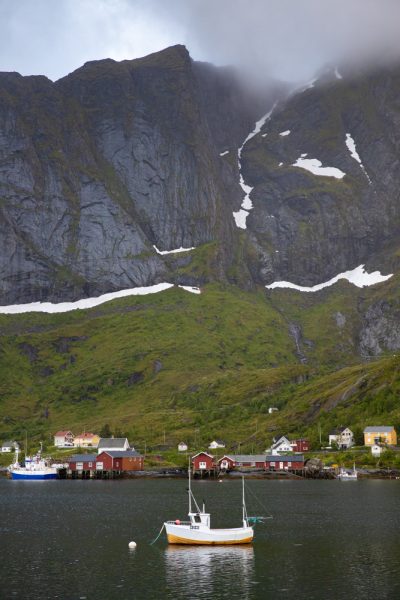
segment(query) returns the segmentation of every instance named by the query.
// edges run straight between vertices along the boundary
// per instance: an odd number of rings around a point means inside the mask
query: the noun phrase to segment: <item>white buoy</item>
[[[129,543],[129,548],[131,549],[135,549],[137,546],[136,542],[132,541],[130,542]]]

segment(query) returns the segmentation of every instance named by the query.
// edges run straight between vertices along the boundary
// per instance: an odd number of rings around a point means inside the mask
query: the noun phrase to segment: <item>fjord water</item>
[[[338,481],[247,481],[249,513],[261,514],[266,511],[254,501],[253,492],[274,517],[257,527],[254,545],[241,547],[168,547],[163,535],[154,546],[148,543],[157,536],[164,519],[185,518],[187,509],[186,480],[63,481],[29,482],[0,479],[1,512],[0,517],[1,554],[0,571],[0,598],[44,599],[188,599],[308,599],[394,599],[400,597],[400,481],[368,480],[342,483]],[[193,485],[198,500],[206,499],[215,526],[240,526],[241,482],[225,480],[222,484],[215,481],[196,481]],[[135,550],[128,550],[128,543],[133,540],[138,544]]]

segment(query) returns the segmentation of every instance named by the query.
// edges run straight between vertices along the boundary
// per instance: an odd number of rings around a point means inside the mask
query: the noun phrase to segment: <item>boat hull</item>
[[[209,528],[193,529],[189,526],[173,525],[167,523],[165,524],[168,543],[173,544],[200,545],[227,545],[248,544],[252,542],[254,534],[253,529],[249,527],[233,529],[211,529]]]
[[[11,471],[11,478],[14,480],[48,480],[57,479],[57,473],[42,473],[38,472],[34,473],[23,473],[16,471],[15,472]]]

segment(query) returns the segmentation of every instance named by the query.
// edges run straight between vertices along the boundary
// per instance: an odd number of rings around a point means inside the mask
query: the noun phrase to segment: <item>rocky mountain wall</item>
[[[248,102],[237,116],[235,127],[230,128],[229,122],[246,93],[232,76],[211,66],[198,68],[181,45],[141,59],[119,63],[109,60],[88,63],[70,75],[54,83],[43,77],[22,77],[15,73],[0,73],[0,300],[1,304],[39,300],[63,300],[130,287],[148,285],[177,278],[172,262],[155,252],[154,245],[161,251],[201,246],[210,242],[218,242],[218,248],[231,248],[236,234],[231,212],[240,205],[241,195],[236,176],[237,166],[224,161],[219,157],[222,132],[229,131],[229,142],[239,144],[234,135],[243,135],[250,123],[258,116],[259,104]],[[213,105],[206,100],[202,87],[208,78],[230,91],[220,99],[229,104],[218,116],[219,129],[213,126]],[[224,251],[217,258],[222,278],[233,253]],[[270,98],[264,97],[263,103],[270,103]]]

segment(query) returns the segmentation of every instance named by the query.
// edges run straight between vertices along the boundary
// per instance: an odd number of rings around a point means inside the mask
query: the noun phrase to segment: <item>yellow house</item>
[[[85,432],[76,436],[74,440],[74,447],[78,447],[82,448],[89,447],[97,448],[98,444],[99,444],[100,438],[97,434],[94,434],[89,432]]]
[[[364,429],[364,445],[368,446],[372,446],[376,443],[381,443],[391,445],[397,445],[397,435],[395,430],[393,426],[369,426]]]

